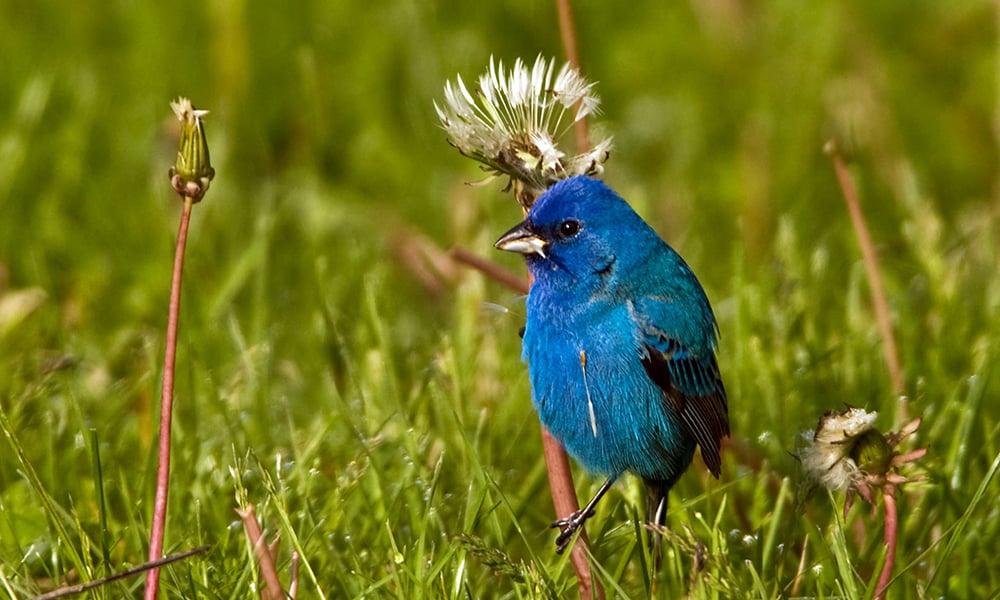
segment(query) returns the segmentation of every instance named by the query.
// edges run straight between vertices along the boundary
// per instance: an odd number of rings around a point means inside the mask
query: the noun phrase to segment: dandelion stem
[[[457,85],[445,84],[445,106],[434,106],[452,144],[464,155],[480,162],[489,174],[507,176],[515,196],[525,213],[529,211],[535,199],[557,181],[577,175],[599,175],[610,153],[611,139],[605,139],[583,155],[578,152],[590,147],[585,117],[597,108],[599,100],[576,66],[579,62],[569,0],[557,0],[560,30],[569,60],[553,78],[555,63],[539,56],[530,71],[519,58],[509,72],[491,59],[489,72],[481,78],[479,92],[474,96],[459,77]],[[579,509],[567,454],[561,444],[542,427],[542,442],[555,510],[559,519],[567,519]],[[571,560],[577,574],[581,596],[603,598],[604,591],[591,577],[585,536],[578,536],[571,553]],[[495,266],[460,250],[451,252],[454,258],[519,291],[525,289],[523,280],[509,276]],[[565,116],[571,116],[575,125],[577,155],[570,155],[558,147],[558,139],[566,131],[559,126]]]
[[[898,516],[895,495],[896,488],[891,483],[884,487],[883,497],[885,516],[885,544],[887,548],[887,555],[876,588],[876,598],[881,599],[885,597],[885,592],[891,579],[895,559],[897,544]]]
[[[187,235],[191,212],[195,200],[190,196],[185,196],[176,245],[169,305],[161,396],[158,466],[153,518],[150,541],[149,560],[155,561],[160,559],[162,555],[169,484],[171,441],[171,424],[176,352],[182,277]],[[152,600],[156,598],[159,578],[159,568],[154,568],[147,572],[145,592],[145,600]]]
[[[561,37],[567,61],[580,72],[581,67],[570,0],[556,0]],[[588,125],[588,119],[578,119],[574,124],[577,152],[584,153],[590,149]]]
[[[862,212],[855,188],[846,163],[839,149],[834,142],[829,141],[825,149],[833,163],[836,174],[858,241],[869,281],[871,296],[877,322],[883,341],[885,355],[893,392],[900,396],[898,420],[905,422],[908,418],[906,398],[903,394],[905,390],[904,376],[893,334],[890,313],[878,262],[877,254]]]
[[[568,518],[579,510],[579,503],[576,496],[568,456],[564,448],[543,425],[542,430],[543,450],[547,468],[554,508],[558,519]],[[588,538],[584,528],[580,528],[580,532],[575,543],[570,552],[570,558],[576,572],[581,598],[604,599],[604,589],[592,579],[590,568],[587,558]]]
[[[550,433],[546,428],[542,426],[542,439],[553,502],[558,519],[567,518],[579,510],[579,502],[576,496],[567,451]],[[570,553],[570,558],[576,572],[581,598],[604,599],[604,591],[601,585],[593,580],[587,557],[589,542],[585,529],[582,529]],[[580,61],[570,0],[556,0],[561,37],[567,61],[580,73]],[[578,153],[587,152],[590,148],[588,125],[588,119],[584,117],[574,122],[576,148]]]

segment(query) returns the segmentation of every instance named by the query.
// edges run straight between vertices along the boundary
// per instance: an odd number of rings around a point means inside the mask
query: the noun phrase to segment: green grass
[[[210,544],[210,552],[163,569],[162,597],[245,598],[262,584],[234,508],[253,502],[269,539],[280,536],[279,571],[286,581],[293,549],[301,553],[300,598],[550,598],[576,595],[572,566],[554,552],[551,503],[517,334],[524,312],[521,298],[469,271],[415,277],[413,232],[444,248],[458,244],[520,270],[517,259],[493,251],[490,242],[520,218],[515,203],[496,186],[466,187],[480,173],[446,144],[430,103],[457,72],[470,82],[494,55],[509,60],[561,52],[551,3],[303,3],[293,9],[238,2],[68,5],[52,2],[0,5],[7,31],[0,39],[0,482],[0,589],[17,599],[47,591],[59,580],[88,581],[145,561],[155,477],[155,436],[171,259],[180,205],[166,181],[177,143],[169,136],[169,100],[182,94],[211,111],[206,127],[218,178],[192,218],[179,339],[173,467],[166,544],[169,552]],[[693,264],[714,303],[722,332],[720,360],[729,395],[734,438],[719,482],[694,467],[675,489],[660,572],[653,574],[637,521],[641,492],[632,479],[615,486],[589,526],[596,576],[612,597],[869,597],[884,554],[880,523],[862,503],[842,518],[843,495],[808,494],[792,451],[824,411],[850,404],[880,411],[881,430],[900,426],[856,242],[823,143],[833,135],[849,144],[853,173],[882,263],[912,414],[925,419],[909,448],[928,446],[929,455],[905,473],[928,478],[904,488],[894,598],[991,598],[1000,592],[997,470],[1000,466],[1000,202],[998,189],[996,33],[993,4],[900,2],[780,3],[579,4],[575,9],[585,70],[605,102],[596,126],[616,137],[606,177]],[[90,592],[95,599],[139,595],[142,577]],[[600,481],[579,475],[578,494],[591,495]]]

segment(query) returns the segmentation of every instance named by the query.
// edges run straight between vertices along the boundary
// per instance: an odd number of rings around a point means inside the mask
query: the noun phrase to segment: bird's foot
[[[594,511],[589,507],[572,513],[569,517],[557,520],[552,523],[551,527],[557,527],[562,530],[556,539],[557,553],[562,554],[569,545],[572,540],[574,535],[583,525],[587,519],[594,515]]]

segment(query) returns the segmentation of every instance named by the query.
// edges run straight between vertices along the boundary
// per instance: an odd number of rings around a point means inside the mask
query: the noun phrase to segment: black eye
[[[578,220],[568,219],[559,224],[559,231],[560,235],[565,238],[569,238],[574,236],[580,231],[580,224]]]

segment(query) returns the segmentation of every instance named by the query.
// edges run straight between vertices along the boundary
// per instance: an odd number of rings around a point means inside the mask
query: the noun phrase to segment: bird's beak
[[[548,246],[548,242],[536,234],[530,221],[525,220],[507,232],[496,241],[495,246],[497,249],[525,254],[537,254],[544,259],[546,255],[545,251]]]

